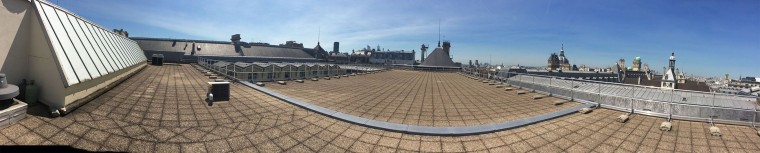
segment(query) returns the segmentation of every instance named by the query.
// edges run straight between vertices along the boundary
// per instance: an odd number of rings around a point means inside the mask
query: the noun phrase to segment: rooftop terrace
[[[658,125],[664,118],[634,115],[628,123],[618,123],[613,116],[621,112],[599,108],[589,114],[572,114],[522,127],[484,134],[461,136],[427,136],[401,133],[374,129],[337,120],[294,106],[239,84],[232,84],[231,100],[208,107],[202,97],[207,79],[190,65],[166,65],[162,66],[149,66],[116,87],[70,114],[57,118],[50,118],[33,114],[18,123],[0,130],[0,144],[35,145],[68,145],[87,150],[145,152],[257,152],[385,152],[402,151],[451,152],[473,151],[494,152],[656,152],[758,152],[760,139],[752,127],[718,124],[723,133],[722,137],[710,136],[709,123],[673,120],[673,131],[666,132],[660,131]],[[452,74],[393,71],[383,73],[305,83],[292,86],[306,88],[318,83],[339,85],[354,81],[378,82],[383,77],[392,77],[396,75],[409,76],[413,79],[448,77],[454,78],[449,88],[477,88],[484,85],[483,92],[499,95],[502,91]],[[443,106],[474,108],[489,110],[482,107],[470,107],[454,98],[449,101],[440,101]],[[395,85],[399,87],[438,84],[448,84],[435,81],[417,81],[418,83],[407,85]],[[377,93],[394,93],[393,85],[384,85]],[[468,92],[463,89],[458,91],[436,90],[442,93]],[[427,95],[435,92],[419,92],[410,95],[422,94]],[[506,98],[525,98],[520,96],[511,96]],[[366,101],[355,101],[360,105]],[[436,100],[430,104],[440,104]],[[405,82],[401,78],[398,83]]]
[[[560,99],[548,98],[533,100],[534,93],[519,95],[514,91],[508,92],[493,85],[476,81],[455,73],[446,73],[407,71],[390,71],[370,75],[354,77],[345,77],[341,79],[314,81],[303,83],[293,83],[285,85],[272,84],[266,87],[284,94],[324,107],[341,112],[365,118],[395,123],[428,126],[466,126],[479,125],[507,121],[534,116],[576,106],[578,103],[567,103],[563,105],[556,106],[552,103]]]

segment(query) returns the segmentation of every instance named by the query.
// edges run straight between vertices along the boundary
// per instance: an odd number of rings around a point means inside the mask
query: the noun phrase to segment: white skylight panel
[[[93,78],[96,78],[100,76],[108,74],[99,56],[94,50],[94,49],[87,36],[83,27],[82,29],[81,23],[82,21],[73,16],[69,16],[70,22],[72,23],[72,27],[74,28],[78,38],[81,43],[82,49],[83,47],[86,54],[86,56],[79,55],[84,59],[89,59],[92,64],[93,62],[94,68],[98,74],[97,76],[93,75]],[[88,67],[89,71],[91,67]]]
[[[128,60],[128,65],[131,66],[135,64],[136,63],[134,58],[131,54],[131,51],[126,46],[123,38],[119,36],[115,35],[113,35],[113,36],[117,43],[117,46],[119,46],[124,54],[123,56]]]
[[[127,47],[126,48],[122,38],[116,35],[112,35],[116,43],[116,47],[117,45],[120,49],[120,52],[122,52],[122,55],[126,61],[129,67],[135,64],[133,57],[130,56],[130,52]]]
[[[124,44],[128,50],[130,54],[130,57],[136,62],[134,63],[139,63],[140,59],[141,60],[137,54],[137,51],[133,46],[131,41],[127,39],[124,39],[122,40],[126,42]]]
[[[115,64],[109,52],[104,46],[104,45],[101,41],[100,37],[94,31],[95,27],[90,24],[85,23],[84,26],[88,35],[88,37],[95,48],[96,52],[100,55],[101,60],[105,66],[106,70],[107,69],[108,73],[113,73],[116,68],[115,69]]]
[[[33,1],[37,8],[42,25],[50,43],[53,55],[58,63],[65,81],[65,86],[69,86],[115,72],[147,60],[142,51],[136,43],[128,38],[109,31],[90,22],[44,1],[37,1]]]
[[[117,70],[123,69],[126,65],[127,64],[123,62],[124,60],[121,56],[117,49],[113,44],[111,39],[108,34],[104,29],[98,28],[97,27],[96,32],[101,38],[104,45],[108,50],[109,54],[111,54],[117,67]]]
[[[126,56],[126,51],[121,47],[120,43],[117,38],[117,36],[113,34],[106,31],[104,31],[104,35],[105,33],[111,42],[111,44],[115,49],[115,53],[117,53],[118,57],[122,59],[122,61],[124,64],[124,68],[128,67],[132,65],[133,64],[129,62],[129,58]]]
[[[126,38],[122,38],[123,43],[127,49],[127,52],[128,50],[130,56],[133,60],[135,64],[139,63],[140,59],[138,55],[137,57],[137,51],[132,45],[131,46],[132,42]]]
[[[67,14],[57,9],[54,9],[56,16],[50,18],[56,18],[57,23],[51,20],[51,24],[54,28],[58,38],[60,40],[62,48],[70,62],[80,82],[92,79],[92,78],[85,65],[83,61],[80,57],[72,41],[71,36],[75,36],[68,20]],[[68,24],[70,26],[65,26]]]
[[[82,62],[84,64],[85,68],[90,75],[92,79],[99,77],[100,75],[94,63],[90,57],[85,47],[84,47],[78,34],[79,33],[76,27],[74,27],[74,24],[77,23],[76,19],[72,16],[62,12],[58,14],[61,19],[63,26],[66,30],[73,46],[78,54],[79,58]]]
[[[134,53],[136,54],[138,61],[143,62],[145,62],[147,59],[143,52],[139,46],[135,41],[129,40],[127,40],[131,43],[129,43],[135,51]]]
[[[49,38],[50,43],[53,55],[57,60],[59,66],[64,76],[66,85],[72,85],[80,82],[76,74],[65,53],[58,37],[57,38],[58,31],[63,31],[63,28],[59,26],[52,26],[51,22],[52,23],[59,23],[55,10],[51,7],[45,4],[39,2],[35,2],[38,7],[37,7],[43,27]]]

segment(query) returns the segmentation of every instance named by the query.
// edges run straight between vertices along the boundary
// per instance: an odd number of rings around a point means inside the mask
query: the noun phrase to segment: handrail
[[[732,95],[721,93],[711,93],[701,92],[703,93],[701,93],[689,92],[684,94],[699,94],[712,95],[724,97],[732,97],[753,99],[757,97],[752,96],[736,95]],[[578,79],[570,78],[565,79],[568,80],[577,81],[582,82],[593,83],[608,84],[615,85],[628,86],[632,86],[628,84],[611,83],[607,82],[595,81]],[[509,73],[512,74],[520,75],[533,76],[538,76],[543,78],[547,78],[546,76],[542,75],[527,74],[519,73]],[[643,86],[647,89],[660,89],[662,88],[653,87],[649,87]],[[682,93],[683,90],[673,90]],[[633,86],[636,87],[642,87],[640,86]],[[672,90],[674,89],[670,89],[668,90]],[[724,99],[726,98],[722,98],[720,99]],[[558,76],[553,76],[556,77]],[[750,101],[752,100],[747,100]]]
[[[669,92],[658,92],[652,89],[660,89],[662,88],[588,80],[566,77],[507,72],[485,77],[504,83],[538,92],[550,94],[556,97],[572,99],[585,103],[597,103],[606,108],[623,111],[632,111],[639,114],[699,121],[717,121],[722,123],[754,125],[757,120],[756,116],[760,111],[756,109],[757,104],[752,102],[748,96],[731,95],[714,93],[696,92],[680,92],[684,90],[668,90]],[[667,96],[674,97],[672,96],[700,99],[691,103],[686,103],[681,101],[652,99],[648,99],[641,96],[659,96],[659,98],[663,98]],[[729,101],[729,105],[724,105],[708,104],[711,98],[713,102],[717,99]],[[477,72],[470,72],[463,70],[465,75],[481,77],[484,74]],[[638,96],[628,95],[639,92],[636,91],[646,91]],[[602,92],[600,89],[614,89],[615,91]],[[706,112],[694,111],[690,110],[709,110],[713,110]],[[549,81],[545,80],[538,81],[536,77],[544,79],[550,79]],[[620,88],[615,88],[608,85],[620,85]],[[756,107],[747,108],[751,102]],[[554,79],[565,80],[567,82],[559,81],[555,83]],[[579,86],[582,88],[573,88],[579,84],[587,84]],[[682,110],[673,110],[677,105]],[[523,75],[517,79],[512,77]],[[614,93],[620,93],[625,95],[618,95]],[[572,96],[564,95],[562,94],[572,94]],[[591,97],[591,101],[582,99],[587,99]]]
[[[615,95],[603,93],[597,93],[580,90],[575,91],[578,92],[595,94],[598,94],[603,96],[621,98],[636,100],[644,101],[648,101],[660,103],[668,103],[670,102],[651,99],[645,99],[633,97]],[[713,107],[726,109],[739,110],[752,110],[754,109],[737,108],[731,107],[717,106],[703,105],[690,103],[686,103],[676,102],[674,100],[673,104],[702,107]],[[554,88],[560,88],[567,89],[569,88],[561,87],[556,87]],[[547,85],[536,84],[541,86],[545,86]],[[528,83],[530,82],[525,82]]]
[[[630,86],[639,87],[645,88],[660,89],[660,87],[656,87],[640,85],[629,84],[610,82],[592,80],[582,79],[578,79],[570,77],[561,77],[562,78],[579,81],[584,82],[607,84],[626,86]],[[559,77],[561,76],[551,76],[534,74],[526,73],[518,73],[502,71],[497,71],[505,73],[520,75],[537,76],[546,78],[549,77]],[[738,97],[749,98],[760,98],[759,96],[747,95],[738,95],[722,93],[715,93],[716,94],[720,94],[721,95]],[[670,89],[672,90],[686,92],[695,93],[710,94],[714,94],[713,92],[696,91],[692,90],[674,89]],[[502,73],[498,73],[495,75],[499,75]]]
[[[601,95],[611,97],[625,98],[634,100],[647,101],[661,103],[667,103],[669,104],[671,102],[658,100],[650,99],[645,99],[633,97],[625,96],[614,95],[610,94],[600,93]],[[675,102],[674,100],[673,104],[680,104],[690,106],[697,106],[712,107],[714,106],[695,104],[691,103],[687,103]],[[734,108],[730,107],[716,106],[720,108],[739,110],[754,110],[752,109]],[[565,89],[569,90],[573,90],[573,89],[565,87],[557,86],[549,86],[551,87]],[[585,91],[580,90],[576,92],[582,92],[587,93],[598,94],[596,93]]]

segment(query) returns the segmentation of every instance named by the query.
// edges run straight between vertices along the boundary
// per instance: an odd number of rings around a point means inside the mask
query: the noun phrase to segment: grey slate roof
[[[189,54],[192,50],[192,43],[190,42],[176,42],[173,46],[173,41],[162,41],[148,40],[132,39],[137,42],[141,49],[149,51],[161,51],[180,52],[184,52],[185,54]]]
[[[226,44],[208,43],[195,43],[197,48],[199,47],[201,49],[196,51],[195,55],[207,55],[226,56],[239,56],[240,54],[236,52],[235,51],[234,46],[230,44]]]
[[[424,66],[445,67],[457,67],[457,66],[451,59],[448,53],[447,53],[442,49],[444,48],[437,48],[426,57],[424,62],[419,65]]]
[[[239,56],[242,54],[235,52],[235,48],[231,42],[211,41],[182,40],[178,39],[142,38],[131,38],[137,42],[141,49],[148,51],[159,51],[178,52],[182,52],[186,55],[190,55],[193,49],[193,43],[195,43],[196,47],[200,47],[200,50],[196,50],[195,55],[233,56]],[[266,57],[289,58],[314,58],[302,49],[290,48],[271,46],[253,46],[249,47],[241,47],[243,51],[243,56]]]
[[[250,48],[242,47],[244,55],[245,56],[271,57],[280,57],[301,58],[314,58],[312,56],[300,49],[288,48],[277,47],[255,46],[251,46]]]

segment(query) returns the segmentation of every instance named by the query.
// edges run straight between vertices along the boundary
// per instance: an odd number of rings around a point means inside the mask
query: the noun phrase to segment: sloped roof
[[[447,53],[442,49],[444,48],[437,48],[426,57],[424,62],[419,65],[425,66],[446,67],[457,67],[457,66],[451,59],[448,53]]]
[[[271,63],[271,64],[276,66],[282,68],[289,66],[291,64],[285,63]]]
[[[60,77],[54,78],[62,78],[63,86],[67,87],[77,84],[90,81],[98,81],[103,79],[96,80],[96,79],[131,67],[135,65],[143,64],[147,59],[136,43],[128,38],[110,31],[77,15],[46,1],[32,1],[34,4],[34,10],[38,12],[34,16],[39,19],[39,23],[34,23],[41,27],[41,32],[38,36],[43,37],[45,41],[38,45],[43,45],[50,48],[54,63],[40,63],[52,65],[44,65],[58,68]],[[99,84],[104,82],[93,83]]]
[[[193,43],[195,43],[196,49],[200,46],[200,50],[196,50],[195,55],[204,55],[227,56],[240,56],[240,52],[235,52],[235,47],[231,42],[203,41],[175,39],[154,38],[133,38],[143,50],[152,51],[182,52],[187,55],[190,55],[193,49]],[[272,46],[252,46],[248,47],[240,47],[243,51],[243,56],[266,57],[291,58],[315,58],[302,49],[291,48]]]
[[[251,46],[250,48],[244,47],[242,47],[244,56],[270,57],[277,57],[298,58],[315,58],[310,55],[304,51],[300,49],[278,47],[256,46]]]
[[[194,43],[196,44],[196,48],[200,48],[196,50],[195,55],[207,55],[226,56],[239,56],[240,54],[236,52],[234,46],[230,44],[226,44],[208,43]]]
[[[242,62],[235,62],[234,64],[235,66],[243,68],[248,67],[254,64],[250,63]]]
[[[664,75],[663,75],[661,80],[672,82],[675,82],[676,78],[675,79],[675,75],[672,69],[668,69]]]
[[[131,38],[137,42],[140,47],[144,50],[153,51],[162,51],[179,52],[183,52],[186,54],[190,54],[192,50],[192,42],[188,42],[176,41],[176,44],[174,41],[170,41],[164,40],[165,41],[151,40],[147,40]]]
[[[333,57],[348,57],[348,55],[343,53],[330,53],[330,56]]]
[[[200,47],[200,50],[196,50],[196,55],[214,55],[231,56],[240,55],[234,51],[234,47],[230,44],[212,43],[204,43],[187,41],[177,40],[165,40],[151,39],[147,40],[143,39],[134,39],[139,45],[143,50],[154,51],[182,52],[189,55],[192,51],[195,43],[196,49]]]
[[[705,83],[703,82],[689,81],[686,83],[677,83],[679,89],[686,90],[709,92],[710,91],[709,86]],[[642,77],[640,85],[656,87],[660,87],[661,86],[662,78],[661,76],[656,76],[649,80],[644,77]],[[639,80],[632,77],[628,79],[623,80],[625,84],[637,84]]]
[[[265,67],[274,66],[272,64],[268,63],[261,63],[257,62],[252,64],[260,67]]]
[[[232,64],[232,63],[224,61],[220,61],[213,64],[213,65],[218,67],[222,67],[227,66],[231,64]]]

